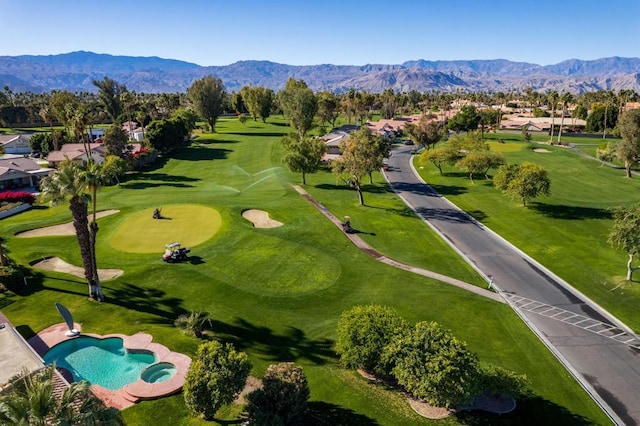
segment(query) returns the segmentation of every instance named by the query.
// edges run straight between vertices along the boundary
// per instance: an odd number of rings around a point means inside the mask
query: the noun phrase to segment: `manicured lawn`
[[[640,329],[640,315],[636,312],[640,300],[640,286],[625,281],[627,254],[608,246],[607,237],[612,225],[610,208],[640,201],[640,179],[626,179],[623,170],[614,169],[578,155],[569,148],[553,146],[534,146],[504,138],[505,144],[490,142],[492,149],[502,151],[508,163],[532,161],[545,167],[551,180],[551,195],[532,200],[527,208],[502,195],[489,180],[476,179],[472,185],[466,175],[453,167],[447,168],[442,176],[432,164],[416,165],[424,179],[443,195],[539,261],[636,330]],[[548,153],[533,152],[535,147],[547,149]]]
[[[104,283],[105,303],[88,302],[86,284],[74,277],[58,273],[34,271],[20,294],[4,301],[3,311],[26,337],[61,320],[54,307],[56,300],[68,307],[86,332],[131,334],[142,330],[173,350],[193,355],[200,341],[180,333],[172,324],[179,314],[197,309],[209,313],[214,320],[210,337],[232,342],[248,353],[253,364],[252,375],[261,376],[271,362],[294,361],[303,366],[312,390],[308,424],[419,425],[484,423],[497,424],[608,424],[607,418],[566,371],[508,307],[436,281],[384,265],[356,249],[340,231],[290,187],[301,178],[281,168],[279,137],[289,130],[280,117],[271,117],[268,124],[221,119],[215,135],[205,134],[190,147],[179,149],[144,173],[132,176],[121,185],[101,189],[98,201],[100,209],[120,209],[120,213],[101,219],[97,246],[99,267],[124,269],[125,275]],[[493,363],[528,375],[531,392],[511,415],[429,421],[413,413],[401,396],[338,366],[333,348],[339,314],[355,305],[373,303],[390,306],[410,322],[435,320],[466,342],[484,363]],[[350,215],[354,226],[371,245],[391,257],[481,285],[481,279],[382,185],[380,174],[374,174],[374,184],[366,187],[365,207],[358,206],[356,193],[336,184],[336,178],[327,170],[310,176],[306,189],[337,216]],[[155,208],[182,204],[197,205],[214,209],[220,214],[220,229],[210,238],[193,248],[191,261],[179,264],[164,264],[160,258],[165,242],[159,242],[156,252],[132,253],[115,249],[110,242],[119,229],[140,214],[148,215]],[[1,221],[13,258],[24,264],[45,256],[56,255],[71,263],[81,264],[75,237],[11,238],[18,231],[69,221],[67,206],[41,207]],[[181,395],[155,401],[143,402],[123,411],[127,424],[205,424],[187,413]],[[240,215],[249,207],[264,210],[285,226],[268,229],[255,228]],[[221,420],[236,420],[240,408],[230,406],[219,413]]]

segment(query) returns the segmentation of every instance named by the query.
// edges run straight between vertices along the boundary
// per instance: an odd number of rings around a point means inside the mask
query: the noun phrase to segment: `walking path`
[[[374,249],[365,242],[356,234],[345,233],[345,236],[357,247],[364,252],[382,263],[420,275],[438,280],[488,298],[501,303],[505,303],[504,299],[494,292],[481,288],[454,278],[424,269],[405,264],[387,257]],[[302,188],[297,185],[293,185],[294,189],[315,207],[335,225],[342,230],[342,222],[329,211]]]

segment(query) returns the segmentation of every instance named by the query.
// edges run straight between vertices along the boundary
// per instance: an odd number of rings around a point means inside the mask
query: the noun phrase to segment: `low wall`
[[[0,212],[0,219],[2,219],[22,212],[27,210],[31,208],[33,206],[30,204],[26,204],[26,203],[18,206],[9,210],[4,211]]]

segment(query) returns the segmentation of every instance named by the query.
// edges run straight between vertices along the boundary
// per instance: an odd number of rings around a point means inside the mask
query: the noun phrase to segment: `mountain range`
[[[80,51],[63,54],[36,56],[29,55],[13,56],[0,56],[0,86],[8,86],[14,91],[47,92],[51,90],[86,91],[94,93],[97,89],[91,82],[107,76],[127,86],[129,90],[146,93],[183,92],[196,80],[206,75],[214,75],[222,79],[228,91],[237,91],[246,84],[261,85],[277,91],[283,87],[289,77],[303,80],[315,91],[326,90],[343,93],[351,88],[374,93],[390,88],[397,92],[415,90],[420,92],[435,91],[447,92],[462,91],[500,91],[523,90],[528,87],[541,92],[552,90],[582,93],[589,91],[631,89],[640,93],[640,58],[615,57],[587,60],[570,59],[553,65],[543,66],[531,63],[510,61],[505,59],[481,60],[430,61],[421,59],[393,65],[371,64],[361,66],[328,64],[296,66],[264,61],[241,61],[225,66],[203,66],[183,61],[153,57],[116,56]]]

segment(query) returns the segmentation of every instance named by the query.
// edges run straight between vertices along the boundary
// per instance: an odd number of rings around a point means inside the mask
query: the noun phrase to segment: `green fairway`
[[[204,242],[213,237],[220,228],[222,220],[220,214],[212,208],[197,205],[183,204],[176,205],[163,205],[161,211],[162,219],[153,219],[153,208],[148,208],[128,215],[112,234],[109,240],[110,245],[117,250],[132,253],[155,253],[162,252],[166,243],[179,242],[184,246],[195,246]]]
[[[193,143],[159,159],[146,171],[130,175],[122,184],[101,188],[98,195],[98,209],[118,209],[121,213],[102,218],[96,244],[98,267],[124,269],[124,275],[104,283],[105,303],[88,302],[84,280],[60,273],[29,270],[28,284],[15,295],[0,296],[2,311],[26,338],[51,325],[62,321],[53,304],[63,303],[87,333],[146,333],[172,350],[194,356],[200,340],[183,334],[173,324],[182,313],[199,310],[213,318],[206,338],[230,342],[248,354],[253,365],[252,376],[262,376],[269,364],[291,360],[305,369],[311,391],[310,414],[305,424],[380,425],[540,424],[586,425],[610,423],[602,411],[509,307],[450,285],[383,264],[355,247],[344,233],[292,188],[292,183],[300,184],[300,176],[282,168],[280,138],[290,130],[282,117],[270,117],[267,123],[248,121],[242,125],[235,117],[222,117],[216,125],[217,133],[200,135]],[[390,306],[409,322],[436,321],[475,351],[483,364],[495,364],[528,376],[530,393],[519,401],[517,410],[505,416],[474,414],[435,421],[422,418],[411,409],[402,394],[339,367],[334,348],[337,322],[342,312],[363,303]],[[338,181],[328,168],[308,176],[305,189],[337,217],[348,215],[367,243],[390,258],[445,274],[478,286],[487,285],[461,258],[391,192],[378,172],[373,173],[373,183],[364,185],[365,206],[359,206],[356,193]],[[68,206],[40,206],[0,222],[13,258],[23,265],[43,257],[58,256],[75,265],[82,264],[75,237],[14,238],[15,232],[70,221]],[[175,425],[236,424],[242,408],[229,406],[217,414],[218,423],[191,418],[181,394],[159,400],[140,402],[122,412],[128,425],[169,424]],[[160,206],[168,224],[179,223],[184,205],[203,210],[195,225],[171,239],[160,236],[148,251],[131,251],[150,237],[140,223],[164,226],[165,220],[152,220],[152,209]],[[165,243],[175,240],[193,249],[188,263],[166,264],[159,258]],[[247,209],[261,209],[285,226],[274,228],[256,228],[240,214]],[[200,222],[213,220],[215,210],[219,215],[219,229],[204,236]],[[189,231],[202,240],[196,246],[185,237]],[[114,239],[124,241],[114,249]]]
[[[432,164],[416,165],[422,177],[440,193],[540,262],[636,330],[640,329],[640,317],[636,308],[640,302],[640,286],[625,281],[627,255],[621,251],[613,249],[606,240],[612,225],[610,208],[640,201],[640,178],[625,179],[623,170],[615,169],[579,155],[568,147],[520,143],[515,135],[490,135],[493,139],[504,136],[505,144],[489,141],[491,149],[502,151],[508,163],[529,161],[542,165],[548,172],[551,183],[551,195],[532,200],[527,207],[522,207],[519,202],[510,199],[494,188],[491,180],[477,179],[473,185],[464,173],[452,167],[445,168],[442,176]],[[536,152],[537,148],[550,152]]]

